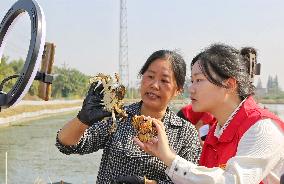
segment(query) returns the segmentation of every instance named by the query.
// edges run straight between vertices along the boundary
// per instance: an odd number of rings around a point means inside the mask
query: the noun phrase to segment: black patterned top
[[[111,120],[103,122],[99,122],[95,123],[85,131],[77,145],[71,146],[66,146],[60,143],[57,136],[56,145],[61,152],[65,154],[86,154],[98,151],[99,149],[103,149],[103,153],[97,179],[97,183],[110,183],[111,180],[120,176],[132,175],[145,176],[149,179],[155,180],[159,183],[172,183],[169,177],[165,174],[166,166],[157,158],[150,155],[139,149],[139,148],[132,140],[135,135],[134,129],[131,123],[131,120],[134,115],[140,115],[142,102],[137,102],[125,107],[128,114],[127,120],[117,122],[117,131],[111,134],[110,135],[109,131],[112,124]],[[171,110],[168,107],[166,113],[163,119],[170,145],[179,156],[194,163],[198,163],[201,151],[201,148],[199,143],[198,134],[194,126],[190,123],[180,118]]]

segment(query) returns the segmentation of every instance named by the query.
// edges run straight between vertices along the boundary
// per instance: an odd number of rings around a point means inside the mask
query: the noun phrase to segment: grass
[[[258,100],[259,103],[268,104],[284,104],[284,99],[262,99]]]

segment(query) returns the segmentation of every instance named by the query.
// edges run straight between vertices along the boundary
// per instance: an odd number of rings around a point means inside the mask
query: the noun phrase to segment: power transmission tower
[[[119,74],[121,78],[122,83],[127,87],[129,87],[129,75],[128,56],[128,45],[127,26],[127,17],[126,0],[120,0],[120,29],[119,48]]]

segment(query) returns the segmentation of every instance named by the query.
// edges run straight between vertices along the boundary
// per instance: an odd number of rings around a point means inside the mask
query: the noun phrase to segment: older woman
[[[283,121],[269,111],[258,106],[252,96],[254,92],[254,87],[248,71],[248,63],[242,52],[230,46],[221,44],[215,44],[200,53],[197,60],[191,63],[191,72],[192,84],[189,89],[193,110],[197,112],[209,112],[218,120],[210,130],[203,146],[201,158],[199,166],[190,161],[180,157],[170,149],[164,127],[162,123],[156,120],[155,122],[158,132],[158,139],[154,139],[149,143],[143,143],[136,139],[135,140],[140,147],[149,153],[155,155],[163,161],[168,167],[166,172],[171,179],[176,183],[181,184],[191,183],[192,184],[208,183],[213,184],[238,184],[279,183],[279,178],[284,171],[284,125]]]
[[[169,138],[169,143],[175,152],[185,159],[189,160],[194,163],[198,162],[201,150],[198,139],[198,134],[193,125],[187,123],[176,115],[168,106],[169,102],[182,91],[185,80],[186,70],[186,65],[182,57],[175,52],[166,50],[160,50],[155,52],[149,57],[139,73],[142,77],[140,89],[141,97],[141,101],[130,105],[124,108],[128,114],[127,120],[117,122],[117,130],[113,133],[109,133],[112,123],[111,119],[107,122],[102,123],[101,120],[105,117],[111,115],[104,111],[100,103],[103,97],[100,95],[101,87],[97,87],[95,91],[92,85],[84,101],[83,106],[77,117],[70,121],[59,131],[56,144],[59,150],[66,154],[76,153],[79,154],[85,154],[97,151],[100,149],[104,149],[97,179],[97,183],[108,183],[112,182],[117,183],[172,183],[171,179],[165,174],[166,165],[154,157],[140,150],[138,146],[134,144],[132,139],[135,135],[134,129],[130,121],[134,115],[141,115],[153,117],[161,121],[166,128],[166,132]]]

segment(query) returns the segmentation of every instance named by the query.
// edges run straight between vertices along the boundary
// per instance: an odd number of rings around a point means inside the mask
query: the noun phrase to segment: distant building
[[[281,89],[278,82],[278,78],[277,74],[273,79],[273,77],[269,75],[267,85],[267,93],[274,94],[276,94],[280,92],[281,90]]]
[[[256,96],[261,97],[265,96],[266,92],[267,94],[267,89],[262,87],[262,83],[260,78],[259,77],[257,84],[255,94],[256,92]]]

